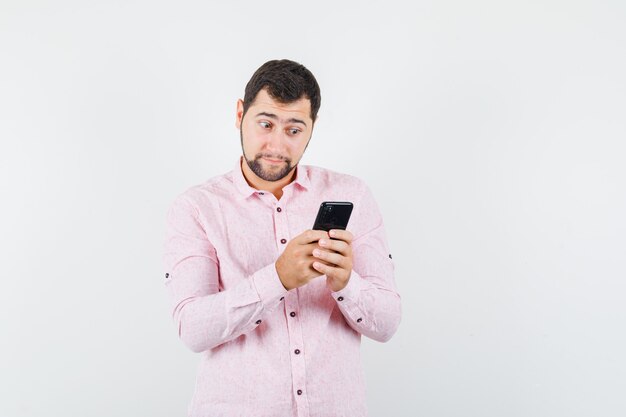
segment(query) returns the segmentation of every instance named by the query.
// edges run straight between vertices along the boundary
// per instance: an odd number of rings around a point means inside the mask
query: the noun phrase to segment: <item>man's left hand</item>
[[[327,283],[334,292],[342,290],[347,284],[350,278],[353,263],[351,243],[354,236],[350,232],[345,230],[334,229],[329,231],[330,238],[323,238],[318,241],[318,247],[313,252],[314,257],[323,261],[331,265],[326,265],[321,262],[314,262],[312,267],[327,277]]]

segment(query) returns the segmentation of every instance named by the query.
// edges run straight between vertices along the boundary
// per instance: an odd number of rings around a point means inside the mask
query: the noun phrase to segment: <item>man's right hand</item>
[[[312,267],[313,262],[322,262],[317,258],[313,257],[312,253],[315,248],[319,248],[318,241],[322,238],[328,238],[328,234],[326,231],[314,230],[307,230],[290,241],[281,255],[280,255],[275,264],[276,270],[283,285],[288,290],[297,288],[306,284],[312,279],[323,275]]]

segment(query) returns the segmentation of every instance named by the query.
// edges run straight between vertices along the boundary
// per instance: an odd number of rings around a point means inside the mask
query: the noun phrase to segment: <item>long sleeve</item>
[[[394,265],[388,246],[382,218],[378,207],[369,189],[365,187],[363,199],[355,205],[355,229],[359,234],[355,235],[352,243],[353,255],[353,269],[349,281],[345,288],[332,294],[347,322],[353,329],[374,340],[381,342],[387,342],[395,333],[401,320],[401,299],[396,286],[394,276]]]
[[[167,213],[167,226],[163,258],[166,275],[166,286],[171,300],[173,320],[177,326],[179,337],[193,352],[202,352],[234,339],[243,334],[251,331],[261,324],[263,315],[279,306],[280,299],[287,291],[280,281],[273,263],[262,268],[229,289],[220,291],[219,268],[219,260],[214,247],[209,240],[200,220],[198,211],[185,196],[181,195],[174,202]]]
[[[317,167],[298,164],[293,182],[283,188],[281,199],[268,191],[251,187],[242,173],[243,156],[231,171],[189,188],[175,198],[167,214],[167,228],[164,245],[165,289],[170,299],[174,327],[182,342],[193,351],[200,352],[196,386],[188,414],[194,417],[210,415],[237,416],[316,416],[329,415],[362,417],[367,415],[365,376],[363,372],[360,350],[363,336],[382,342],[389,340],[397,330],[401,316],[400,299],[394,283],[393,262],[389,254],[381,215],[371,193],[363,181],[358,178]],[[338,292],[332,292],[325,276],[319,276],[300,287],[287,291],[282,284],[275,268],[276,259],[285,251],[290,241],[312,226],[319,206],[322,201],[351,201],[355,205],[347,228],[352,232],[353,267],[347,286]]]

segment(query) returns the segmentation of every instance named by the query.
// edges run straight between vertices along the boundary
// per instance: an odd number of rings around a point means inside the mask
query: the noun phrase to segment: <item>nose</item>
[[[277,129],[267,135],[266,148],[269,152],[280,154],[283,148],[284,140],[285,133]]]

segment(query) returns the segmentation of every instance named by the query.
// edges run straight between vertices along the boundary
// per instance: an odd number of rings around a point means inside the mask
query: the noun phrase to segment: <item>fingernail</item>
[[[328,242],[324,239],[320,239],[319,242],[320,246],[325,246],[327,243]]]
[[[321,255],[321,251],[320,251],[316,249],[314,251],[313,249],[313,254],[314,256],[319,257]]]
[[[336,236],[336,232],[333,230],[332,229],[329,233],[329,234],[331,237],[335,237]]]

